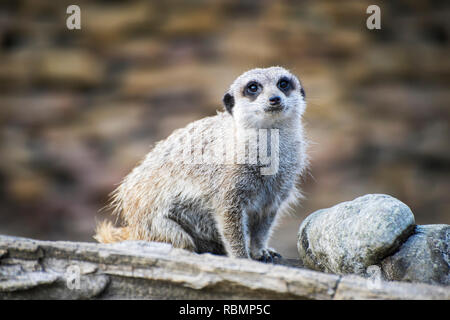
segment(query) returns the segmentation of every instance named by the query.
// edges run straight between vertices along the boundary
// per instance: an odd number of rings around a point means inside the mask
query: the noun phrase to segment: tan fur
[[[104,243],[111,243],[118,242],[126,240],[129,240],[129,231],[127,227],[114,227],[110,221],[101,221],[97,226],[96,231],[96,235],[93,237],[98,241]]]

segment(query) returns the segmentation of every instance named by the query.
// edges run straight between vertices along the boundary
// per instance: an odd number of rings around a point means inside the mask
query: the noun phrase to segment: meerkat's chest
[[[295,187],[302,166],[301,141],[296,135],[291,135],[281,132],[279,140],[277,158],[270,157],[271,160],[265,169],[270,168],[270,170],[262,170],[262,166],[247,166],[248,170],[242,170],[246,173],[242,177],[243,179],[239,185],[249,197],[248,198],[250,206],[257,211],[263,211],[268,208],[277,208],[288,198]]]
[[[298,177],[296,165],[281,162],[277,172],[272,175],[260,175],[253,181],[255,181],[253,185],[254,189],[252,200],[250,205],[258,211],[268,208],[278,208],[289,196],[296,183]]]

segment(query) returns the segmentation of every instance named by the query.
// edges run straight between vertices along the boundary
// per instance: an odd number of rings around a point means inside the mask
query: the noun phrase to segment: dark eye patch
[[[291,79],[290,79],[286,77],[281,77],[277,83],[277,87],[283,92],[286,93],[293,89],[294,87],[292,82]]]
[[[258,82],[255,81],[251,81],[245,86],[244,91],[244,95],[247,96],[253,96],[257,94],[261,91],[262,87]]]

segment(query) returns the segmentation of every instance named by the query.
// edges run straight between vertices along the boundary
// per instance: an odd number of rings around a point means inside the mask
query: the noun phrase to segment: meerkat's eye
[[[256,94],[259,90],[259,86],[257,82],[249,82],[251,83],[247,84],[245,91],[250,95],[252,95]]]
[[[282,91],[286,91],[290,89],[291,88],[291,84],[289,80],[283,78],[279,80],[277,84],[278,88]]]

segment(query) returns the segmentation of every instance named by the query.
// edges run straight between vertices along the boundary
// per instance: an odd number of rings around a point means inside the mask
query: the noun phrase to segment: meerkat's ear
[[[223,99],[223,103],[224,105],[226,110],[231,114],[232,114],[232,110],[234,106],[235,102],[234,98],[231,94],[227,92],[224,96]]]

